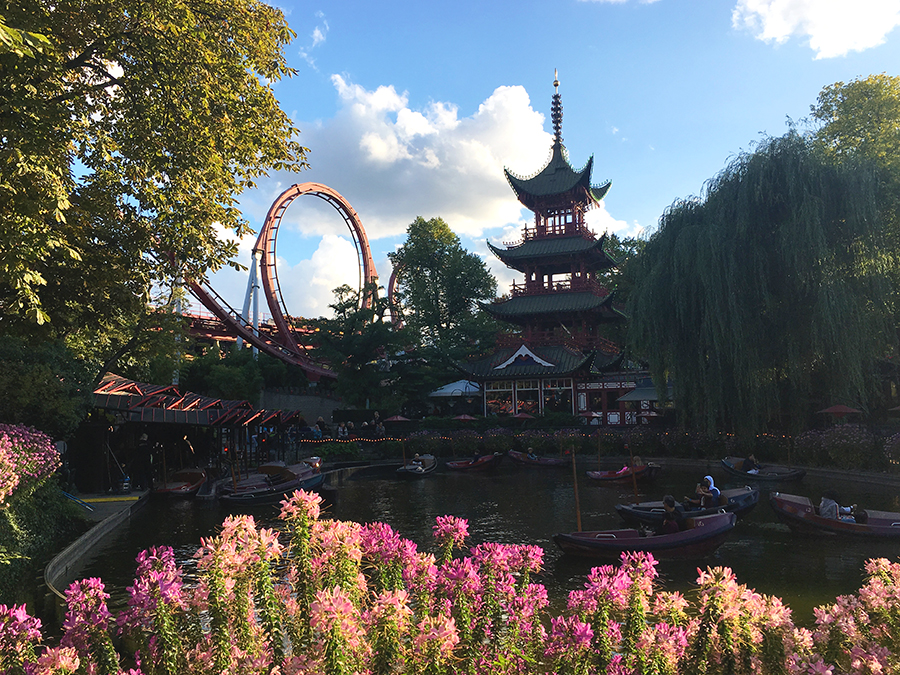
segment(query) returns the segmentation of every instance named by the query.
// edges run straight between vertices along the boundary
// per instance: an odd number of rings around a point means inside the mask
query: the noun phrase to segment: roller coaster
[[[293,185],[282,193],[272,204],[253,248],[247,288],[242,311],[234,310],[208,283],[194,282],[189,283],[190,292],[221,322],[220,330],[237,339],[239,345],[246,343],[266,354],[301,368],[310,381],[335,377],[332,370],[308,357],[310,346],[304,327],[296,324],[287,309],[277,275],[276,256],[277,237],[284,214],[294,201],[303,196],[318,197],[334,208],[348,227],[357,253],[360,293],[378,279],[367,236],[358,215],[346,199],[335,190],[322,184],[312,182]],[[259,318],[259,292],[261,288],[273,323],[270,330],[261,330]],[[363,301],[367,307],[373,299],[366,295]]]

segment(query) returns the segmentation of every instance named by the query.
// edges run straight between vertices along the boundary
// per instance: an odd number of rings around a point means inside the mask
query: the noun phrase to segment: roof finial
[[[552,98],[551,115],[554,131],[554,143],[562,144],[561,127],[563,114],[561,101],[561,97],[558,90],[559,84],[557,68],[554,71],[554,82],[555,92]]]

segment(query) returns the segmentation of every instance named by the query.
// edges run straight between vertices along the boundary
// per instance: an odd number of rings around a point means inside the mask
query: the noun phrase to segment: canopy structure
[[[654,386],[641,386],[618,398],[619,401],[651,401],[655,402],[659,400],[658,392]],[[673,388],[669,384],[667,391],[667,396],[668,400],[672,400],[673,396]]]
[[[481,387],[478,383],[467,380],[459,380],[443,386],[431,392],[428,397],[469,397],[480,396],[482,391]]]
[[[835,415],[836,416],[842,416],[850,414],[862,414],[863,411],[840,404],[839,405],[835,405],[819,411],[818,413]]]

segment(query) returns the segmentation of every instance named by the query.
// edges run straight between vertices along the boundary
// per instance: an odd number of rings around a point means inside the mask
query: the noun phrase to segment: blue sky
[[[520,208],[503,175],[504,166],[523,176],[540,170],[549,157],[554,68],[558,70],[564,111],[563,136],[572,165],[579,168],[594,155],[594,184],[612,180],[612,189],[588,222],[599,235],[608,230],[624,236],[649,236],[663,211],[674,201],[702,193],[704,183],[764,135],[783,135],[788,118],[802,122],[823,86],[876,73],[900,74],[900,0],[519,0],[512,2],[423,0],[299,2],[277,2],[297,36],[285,52],[297,76],[275,83],[276,96],[301,131],[300,141],[309,148],[310,169],[299,174],[272,174],[240,199],[244,216],[258,229],[274,199],[292,183],[319,182],[337,190],[353,205],[366,229],[382,285],[386,285],[391,271],[386,254],[403,243],[406,227],[416,216],[444,218],[470,251],[482,255],[504,290],[515,276],[488,253],[486,243],[513,243],[532,214]],[[338,213],[319,200],[304,196],[288,209],[279,232],[277,269],[287,309],[295,316],[328,316],[333,289],[344,282],[356,286],[357,266],[352,240]],[[248,276],[225,270],[212,277],[211,284],[238,308],[242,302]],[[254,237],[241,242],[240,261],[248,265]]]

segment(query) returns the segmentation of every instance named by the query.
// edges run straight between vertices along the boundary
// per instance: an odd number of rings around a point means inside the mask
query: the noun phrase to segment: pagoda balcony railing
[[[571,222],[552,227],[543,228],[540,232],[536,226],[527,226],[523,228],[523,235],[521,239],[508,242],[503,241],[504,246],[511,248],[522,245],[526,241],[530,240],[555,236],[566,236],[578,234],[591,239],[596,239],[596,234],[582,223]]]
[[[601,298],[609,295],[609,291],[596,280],[588,278],[558,280],[548,284],[530,283],[519,284],[514,281],[511,288],[511,296],[531,296],[562,292],[590,292]]]
[[[510,348],[517,347],[524,342],[531,346],[562,346],[581,351],[598,350],[608,353],[618,353],[621,349],[616,343],[603,337],[595,335],[586,335],[578,332],[570,333],[560,328],[551,330],[527,330],[521,333],[499,333],[496,338],[496,343],[499,348]]]

